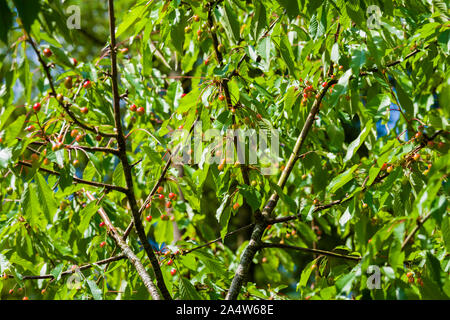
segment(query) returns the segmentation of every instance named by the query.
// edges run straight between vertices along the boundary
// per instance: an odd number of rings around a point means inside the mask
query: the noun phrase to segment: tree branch
[[[59,105],[60,105],[74,122],[75,124],[84,129],[95,133],[100,135],[104,137],[114,137],[117,135],[113,133],[107,133],[99,131],[94,127],[92,127],[78,120],[69,107],[62,102],[58,100]],[[37,56],[39,61],[43,68],[49,83],[53,95],[56,99],[57,93],[54,86],[52,77],[50,73],[50,69],[41,56],[39,51],[30,36],[31,35],[27,35],[27,40],[31,45]]]
[[[127,187],[127,198],[132,212],[134,225],[136,228],[137,233],[146,253],[149,258],[155,273],[156,283],[162,295],[166,299],[171,299],[170,293],[165,285],[161,270],[158,261],[152,248],[147,239],[144,228],[142,224],[141,218],[134,191],[132,173],[132,168],[127,158],[126,141],[122,127],[120,109],[120,96],[118,90],[118,75],[116,57],[115,21],[114,10],[114,0],[108,0],[109,25],[110,33],[110,38],[111,76],[114,114],[115,126],[117,134],[116,138],[118,143],[118,147],[119,151],[118,156],[122,164]],[[123,239],[120,236],[120,239],[123,243]]]
[[[279,199],[279,195],[274,191],[266,204],[262,212],[263,221],[257,222],[251,236],[250,241],[243,253],[231,285],[226,297],[227,300],[232,300],[236,299],[248,273],[250,265],[257,250],[266,225]],[[292,153],[278,181],[278,186],[282,189],[285,185],[286,181],[292,170],[300,154],[300,150],[310,129],[314,123],[315,117],[319,110],[321,102],[327,91],[338,80],[330,80],[327,84],[321,91],[319,97],[314,102],[309,113],[302,130],[297,140]]]
[[[80,184],[84,184],[93,186],[98,187],[104,188],[108,190],[112,190],[127,194],[128,190],[127,189],[119,186],[103,183],[81,179],[74,176],[73,177],[73,181]],[[40,167],[38,170],[46,173],[58,176],[60,176],[60,173],[49,169],[43,168]],[[18,164],[29,167],[33,167],[34,166],[30,163],[20,160],[19,159]]]
[[[125,259],[127,258],[124,254],[115,256],[102,260],[93,263],[89,263],[78,267],[78,270],[85,270],[97,265],[109,264],[109,263]],[[54,279],[54,276],[50,274],[46,274],[48,275],[30,276],[24,276],[23,275],[22,280],[30,280],[49,279]],[[76,270],[69,270],[61,273],[61,277],[73,274]],[[12,275],[8,275],[9,278],[14,278],[14,276]]]
[[[360,261],[362,257],[341,254],[334,252],[327,251],[318,249],[314,249],[308,248],[289,245],[284,244],[268,243],[264,243],[260,244],[260,249],[267,248],[274,248],[289,249],[315,254],[323,255],[338,258],[356,261]]]
[[[153,283],[151,278],[145,269],[142,263],[122,238],[110,220],[106,212],[103,208],[99,208],[98,212],[108,229],[108,233],[114,239],[117,244],[121,249],[123,253],[134,266],[139,275],[148,291],[154,300],[160,300],[161,297],[157,289]],[[88,191],[85,191],[87,198],[92,201],[96,201],[95,197]]]

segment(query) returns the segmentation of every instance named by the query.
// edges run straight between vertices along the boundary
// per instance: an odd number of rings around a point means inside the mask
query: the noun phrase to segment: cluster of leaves
[[[155,194],[142,217],[149,240],[157,254],[167,288],[175,299],[220,299],[225,296],[248,241],[250,228],[227,237],[230,231],[253,223],[255,213],[263,208],[274,191],[281,198],[271,218],[290,218],[268,226],[261,241],[281,246],[261,249],[254,257],[249,279],[238,298],[251,299],[348,299],[448,299],[450,295],[450,220],[448,210],[448,125],[450,98],[449,72],[446,64],[450,48],[450,27],[446,5],[438,1],[319,1],[297,0],[154,1],[138,0],[132,5],[127,1],[116,1],[117,23],[119,83],[121,114],[134,181],[134,192],[141,206],[160,177],[173,146],[169,135],[179,127],[188,130],[200,119],[203,132],[209,129],[276,129],[280,137],[280,170],[284,170],[315,100],[321,100],[320,110],[283,189],[276,184],[280,175],[262,175],[258,166],[242,164],[209,164],[208,157],[223,155],[205,140],[200,164],[173,165],[164,176],[161,189]],[[116,154],[115,128],[109,47],[87,46],[77,36],[82,31],[66,29],[65,5],[48,1],[0,1],[0,7],[5,23],[0,30],[0,77],[0,273],[8,278],[0,282],[1,298],[10,297],[9,289],[24,288],[15,297],[28,296],[33,299],[144,299],[149,295],[133,267],[125,259],[83,270],[81,289],[67,286],[65,270],[119,254],[96,212],[102,207],[118,230],[125,231],[131,220],[130,208],[122,189],[126,187],[124,169]],[[105,13],[98,25],[107,26],[106,10],[91,2],[80,4],[84,32],[90,28],[83,13],[92,7]],[[148,269],[152,268],[134,232],[127,241]],[[368,286],[374,265],[380,270],[380,287],[373,289]],[[196,250],[190,250],[219,236],[224,240]],[[369,5],[378,5],[383,15],[371,17]],[[307,253],[292,248],[319,248],[325,253]],[[49,275],[54,279],[26,279],[31,275]],[[380,20],[377,29],[368,21],[375,18]],[[336,253],[357,259],[340,258],[326,253]],[[98,200],[90,201],[85,190],[90,191]],[[329,81],[337,82],[320,96]],[[47,57],[41,52],[48,47],[53,54]],[[178,195],[168,205],[169,192]],[[37,59],[32,43],[37,46],[41,60]],[[31,107],[40,102],[39,111]]]

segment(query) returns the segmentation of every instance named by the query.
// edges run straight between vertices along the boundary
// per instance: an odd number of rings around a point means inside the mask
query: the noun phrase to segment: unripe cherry
[[[78,130],[76,129],[74,129],[72,130],[70,136],[71,134],[71,137],[75,138],[78,134]]]

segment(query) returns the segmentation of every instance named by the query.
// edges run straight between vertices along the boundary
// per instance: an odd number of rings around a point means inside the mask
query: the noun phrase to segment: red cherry
[[[39,112],[41,108],[41,104],[38,102],[33,105],[33,109],[35,112]]]
[[[323,82],[322,85],[322,87],[326,87],[328,83],[327,82]]]
[[[240,207],[240,204],[239,203],[235,203],[233,206],[233,209],[236,210]]]
[[[90,80],[86,80],[83,85],[84,88],[87,89],[91,88],[92,85]]]
[[[35,127],[32,125],[29,126],[25,129],[29,132],[31,132],[35,130]]]
[[[79,142],[83,139],[84,136],[80,134],[81,135],[77,135],[75,139],[78,143]]]
[[[163,194],[159,194],[158,196],[160,200],[163,200],[165,198]]]
[[[137,110],[137,106],[134,104],[133,103],[130,107],[130,110],[134,112]]]
[[[169,259],[167,263],[167,265],[171,266],[173,264],[173,260],[171,259]]]
[[[169,195],[169,199],[175,199],[177,195],[175,193],[171,192],[172,193],[169,193],[168,197]]]
[[[219,101],[220,100],[221,101],[225,100],[225,96],[221,94],[218,96]]]
[[[181,98],[185,97],[186,95],[186,93],[182,93]]]
[[[104,241],[100,243],[100,247],[102,247],[103,248],[106,244],[106,242]]]
[[[72,63],[75,67],[78,63],[77,60],[75,58],[71,58]]]
[[[14,290],[12,289],[11,290],[10,288],[9,293],[11,296],[14,292]]]
[[[439,142],[438,144],[438,148],[443,148],[445,144],[443,142]]]
[[[173,277],[177,272],[177,271],[174,267],[173,269],[171,269],[170,273]]]
[[[208,65],[209,61],[208,57],[204,62],[205,65]]]
[[[87,107],[82,107],[81,109],[80,107],[80,112],[84,114],[87,114],[89,110],[88,109]]]
[[[168,208],[171,208],[172,206],[172,204],[169,200],[166,204],[167,209]]]
[[[382,171],[386,170],[388,166],[388,164],[387,163],[383,163],[382,167],[381,168]]]
[[[137,112],[138,115],[143,115],[145,114],[145,110],[144,107],[140,106],[142,107],[137,108],[136,112]]]
[[[146,216],[146,220],[149,222],[153,221],[152,220],[152,216],[150,215],[148,216]]]
[[[100,227],[104,227],[105,226],[105,222],[103,220],[99,225]]]
[[[157,193],[163,193],[164,189],[162,186],[158,186],[157,191]]]
[[[52,55],[52,51],[48,48],[45,48],[43,51],[44,56],[48,58],[49,57]]]
[[[28,300],[30,299],[26,296],[24,296],[22,300]]]

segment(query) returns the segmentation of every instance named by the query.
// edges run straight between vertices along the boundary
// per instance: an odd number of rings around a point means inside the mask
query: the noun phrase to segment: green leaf
[[[85,208],[84,208],[80,211],[80,215],[81,219],[77,229],[82,234],[84,233],[88,226],[92,218],[97,211],[97,207],[96,203],[92,201],[87,204]]]
[[[293,0],[276,0],[285,10],[286,14],[291,18],[293,18],[300,14],[299,9],[299,7],[297,1]]]
[[[195,288],[189,280],[183,277],[180,277],[179,288],[180,299],[185,300],[203,300],[203,299],[196,290]]]
[[[57,206],[54,200],[54,195],[48,184],[40,173],[37,173],[35,176],[37,189],[37,193],[39,202],[48,221],[52,221],[53,216],[56,212]]]
[[[337,42],[333,44],[331,52],[331,56],[330,57],[332,62],[339,64],[340,55],[339,52],[339,45]]]
[[[40,4],[38,0],[13,0],[13,2],[22,21],[24,27],[27,32],[30,32],[31,26],[36,18],[37,18],[40,11]]]
[[[253,211],[254,211],[260,208],[261,204],[261,197],[260,193],[255,190],[255,189],[245,185],[243,185],[239,187],[239,189],[243,196],[245,200],[251,207]]]
[[[142,3],[135,4],[137,5],[131,9],[124,17],[122,23],[120,23],[117,29],[116,36],[116,38],[120,37],[123,33],[136,23],[136,21],[141,19],[141,18],[146,16],[145,12],[149,6],[144,2],[140,2]]]
[[[381,118],[386,112],[391,103],[389,95],[382,93],[384,94],[378,94],[374,97],[366,104],[365,109],[365,110],[368,114],[373,120],[377,120]]]
[[[297,291],[302,288],[306,287],[311,274],[314,269],[311,267],[317,263],[318,258],[313,260],[309,263],[306,266],[303,270],[301,274],[301,276],[299,282],[297,286]]]
[[[441,225],[441,230],[446,248],[447,252],[450,252],[450,218],[448,214],[444,216]]]
[[[403,110],[405,111],[407,117],[410,118],[414,117],[414,106],[413,102],[410,97],[411,95],[406,92],[403,88],[402,84],[399,82],[395,87],[399,101]]]
[[[102,293],[102,292],[98,287],[95,281],[91,280],[87,279],[89,280],[86,280],[92,294],[95,300],[103,300]]]
[[[340,295],[344,294],[347,295],[350,291],[356,278],[357,270],[361,267],[357,266],[356,267],[352,269],[352,271],[340,277],[336,282],[336,287],[339,294]]]
[[[222,276],[226,276],[226,272],[225,265],[220,261],[211,255],[202,251],[197,250],[197,251],[191,253],[194,255],[208,268],[211,273],[216,274]]]
[[[240,36],[240,26],[236,15],[236,11],[230,6],[229,2],[231,1],[227,0],[224,5],[224,12],[222,22],[226,33],[229,39],[231,39],[233,44],[237,44],[239,42]]]
[[[365,63],[366,61],[366,57],[365,50],[358,49],[354,49],[352,52],[351,62],[350,65],[354,75],[359,75],[359,72],[362,67]]]
[[[121,162],[119,162],[119,163],[116,167],[113,174],[113,183],[118,186],[125,186],[126,184],[123,167]]]
[[[335,192],[342,187],[347,183],[353,179],[353,172],[359,167],[356,163],[355,165],[333,179],[328,186],[327,189],[330,193],[334,193]]]
[[[0,167],[3,168],[7,168],[11,161],[12,155],[11,148],[0,149]]]
[[[347,70],[342,76],[339,80],[338,82],[333,89],[331,96],[328,101],[329,105],[333,107],[336,106],[340,98],[344,96],[348,89],[348,85],[351,74],[352,76],[351,70]]]
[[[258,41],[266,27],[267,23],[266,18],[266,10],[264,5],[261,1],[257,0],[253,0],[253,3],[255,7],[255,11],[251,24],[252,34],[255,41]]]
[[[223,240],[226,233],[227,233],[228,227],[228,223],[231,216],[231,209],[228,202],[229,202],[230,195],[227,193],[224,197],[221,204],[217,210],[216,211],[216,218],[219,223],[221,227],[221,234],[222,240]]]
[[[359,136],[350,144],[347,150],[347,153],[344,159],[343,158],[344,163],[349,161],[364,142],[370,132],[370,130],[372,126],[373,121],[369,120],[364,128],[361,132]]]
[[[12,27],[13,20],[13,16],[11,11],[6,1],[7,0],[0,0],[0,22],[1,20],[0,27],[0,40],[4,42],[5,46],[8,42],[8,33],[9,29]]]
[[[279,43],[277,44],[279,48],[282,57],[288,68],[290,75],[293,77],[299,78],[299,77],[294,60],[294,56],[292,50],[292,46],[289,42],[288,38],[286,36],[282,36]]]
[[[173,239],[173,226],[172,222],[168,221],[160,221],[155,229],[155,238],[156,242],[161,243],[165,242],[166,243],[171,243]]]
[[[57,282],[61,278],[61,274],[63,270],[64,264],[65,263],[60,263],[49,273],[52,275],[53,275]]]
[[[292,198],[285,194],[281,188],[276,184],[269,180],[269,181],[271,188],[275,190],[275,191],[283,202],[284,203],[289,207],[290,212],[297,212],[297,204]]]

